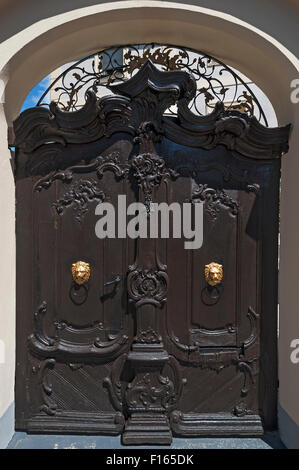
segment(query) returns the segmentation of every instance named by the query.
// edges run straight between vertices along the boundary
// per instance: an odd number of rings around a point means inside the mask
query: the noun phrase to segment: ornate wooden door
[[[203,118],[192,114],[187,105],[196,91],[193,77],[185,72],[160,72],[149,60],[132,79],[111,87],[113,95],[98,99],[90,92],[81,111],[66,113],[52,103],[49,110],[38,107],[27,110],[15,121],[17,228],[17,341],[16,428],[32,432],[51,432],[121,434],[125,444],[170,444],[173,434],[183,436],[218,435],[258,435],[276,425],[276,361],[277,248],[280,157],[287,149],[289,128],[265,128],[255,119],[237,111],[225,111],[220,103],[211,114]],[[96,238],[95,227],[98,217],[94,208],[106,201],[117,207],[118,195],[126,195],[128,203],[142,201],[149,214],[152,202],[204,204],[203,245],[195,250],[185,249],[184,238],[130,238],[120,229],[115,238]],[[177,117],[164,116],[164,110],[177,104]]]

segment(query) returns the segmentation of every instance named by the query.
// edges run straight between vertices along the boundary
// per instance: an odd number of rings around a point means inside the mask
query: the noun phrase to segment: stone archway
[[[116,43],[123,44],[130,42],[172,42],[195,48],[200,48],[234,66],[252,78],[269,97],[275,109],[280,124],[292,122],[294,128],[288,158],[283,164],[282,179],[280,291],[280,404],[284,411],[295,423],[299,424],[299,411],[296,394],[299,384],[294,372],[294,365],[290,360],[290,343],[298,331],[297,269],[299,254],[297,248],[297,233],[299,229],[299,218],[295,217],[291,207],[296,206],[298,195],[296,174],[299,166],[295,150],[299,141],[299,109],[290,100],[290,83],[298,74],[298,62],[291,51],[291,43],[288,50],[274,37],[283,25],[273,22],[272,36],[249,24],[253,19],[248,15],[249,22],[221,13],[220,2],[213,2],[220,5],[218,11],[173,2],[139,1],[137,7],[135,2],[122,2],[102,3],[84,8],[75,10],[70,10],[65,6],[63,12],[56,7],[48,19],[44,19],[34,25],[24,27],[21,31],[3,42],[3,58],[1,78],[5,86],[5,94],[2,99],[0,122],[2,163],[1,186],[2,216],[3,282],[1,286],[2,309],[9,312],[8,321],[5,315],[1,320],[3,327],[3,336],[7,344],[6,356],[10,358],[9,364],[3,365],[3,379],[8,385],[3,397],[2,410],[6,408],[12,398],[14,366],[14,264],[13,260],[14,246],[14,187],[10,168],[6,137],[7,127],[16,116],[22,101],[30,89],[51,70],[73,58],[74,44],[78,45],[76,56],[85,54]],[[281,425],[282,435],[286,435],[288,424],[282,420]],[[295,35],[292,52],[295,52],[296,40]],[[290,437],[285,437],[292,446]],[[266,8],[262,14],[268,16]],[[288,386],[291,379],[293,387]]]

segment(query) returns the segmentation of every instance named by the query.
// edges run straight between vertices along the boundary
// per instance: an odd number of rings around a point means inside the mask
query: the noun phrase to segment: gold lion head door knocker
[[[70,296],[72,300],[75,304],[80,305],[86,301],[88,293],[88,286],[87,284],[90,278],[91,271],[90,264],[86,262],[82,261],[78,261],[74,263],[73,262],[71,270],[72,274],[73,282],[70,292]]]
[[[205,269],[204,271],[205,275],[205,279],[207,284],[203,290],[202,294],[202,299],[205,304],[209,305],[213,305],[218,302],[222,292],[223,268],[221,264],[214,262],[205,265]]]

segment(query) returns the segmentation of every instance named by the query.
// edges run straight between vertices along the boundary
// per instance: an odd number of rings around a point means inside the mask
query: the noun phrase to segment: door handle
[[[114,279],[105,283],[104,282],[104,287],[112,285],[116,284],[114,285],[116,285],[120,283],[121,279],[121,275],[117,275]]]

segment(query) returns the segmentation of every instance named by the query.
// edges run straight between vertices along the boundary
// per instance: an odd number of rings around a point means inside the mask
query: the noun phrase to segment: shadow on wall
[[[12,403],[0,419],[0,449],[6,449],[8,445],[14,434],[14,403]]]

